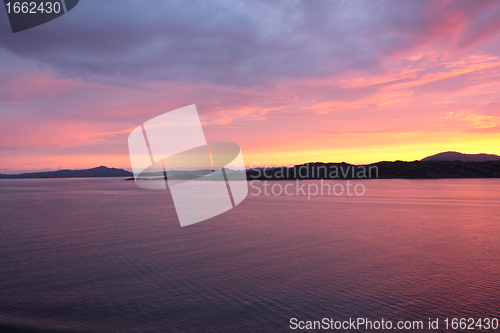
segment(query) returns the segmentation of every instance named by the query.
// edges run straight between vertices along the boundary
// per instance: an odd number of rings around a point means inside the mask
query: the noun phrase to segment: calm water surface
[[[326,317],[338,320],[361,317],[377,320],[425,320],[438,317],[500,317],[500,179],[439,180],[372,180],[364,182],[367,192],[363,197],[329,196],[308,198],[301,196],[250,196],[236,208],[222,215],[188,227],[180,227],[168,192],[139,189],[132,181],[105,179],[0,180],[0,332],[294,332],[289,327],[290,319],[319,320]]]

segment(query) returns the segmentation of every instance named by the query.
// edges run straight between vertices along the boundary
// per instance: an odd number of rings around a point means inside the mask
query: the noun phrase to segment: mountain
[[[318,162],[286,167],[254,168],[246,171],[248,180],[276,180],[309,179],[371,179],[375,178],[382,179],[427,179],[450,178],[500,178],[500,156],[483,154],[471,155],[452,152],[447,152],[428,157],[420,161],[405,162],[401,161],[389,161],[379,162],[367,165],[353,165],[346,163],[326,163]],[[122,169],[101,166],[96,168],[81,170],[64,170],[17,174],[0,174],[0,179],[58,178],[114,177],[133,177],[133,173]],[[192,179],[207,174],[212,170],[186,171],[174,170],[166,171],[172,179]],[[163,177],[162,171],[154,173],[140,174],[145,177]],[[461,161],[460,158],[472,158],[479,159],[486,158],[486,161]],[[446,157],[452,160],[438,160]]]
[[[26,173],[20,174],[0,174],[0,179],[16,179],[39,178],[74,178],[97,177],[130,177],[133,175],[131,172],[121,169],[114,168],[110,168],[103,166],[82,170],[61,170],[45,172]]]
[[[473,162],[496,161],[500,160],[500,156],[496,155],[484,154],[463,154],[458,152],[448,151],[450,152],[445,152],[423,158],[421,161],[450,161]]]
[[[414,161],[410,162],[398,161],[391,162],[387,161],[383,162],[379,162],[367,165],[353,165],[346,163],[323,163],[319,162],[293,166],[294,167],[277,167],[264,170],[253,169],[247,170],[247,180],[284,180],[307,179],[334,179],[338,180],[351,179],[429,179],[452,178],[500,178],[500,160],[496,161],[473,162],[451,161]]]

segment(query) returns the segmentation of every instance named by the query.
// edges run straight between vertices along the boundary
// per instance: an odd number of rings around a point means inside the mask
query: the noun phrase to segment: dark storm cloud
[[[0,47],[13,55],[43,68],[49,67],[61,75],[117,83],[132,80],[164,80],[182,82],[206,82],[239,86],[261,84],[275,80],[291,78],[319,78],[352,70],[376,74],[384,71],[384,63],[390,55],[404,52],[447,36],[447,28],[470,22],[479,31],[466,34],[460,45],[464,47],[478,40],[482,35],[494,33],[498,27],[490,14],[485,14],[481,10],[492,5],[491,1],[475,2],[473,7],[468,1],[461,1],[448,5],[440,1],[319,1],[315,0],[293,1],[233,1],[87,0],[65,16],[39,27],[16,34],[0,33]],[[474,22],[474,16],[487,17],[486,23]]]

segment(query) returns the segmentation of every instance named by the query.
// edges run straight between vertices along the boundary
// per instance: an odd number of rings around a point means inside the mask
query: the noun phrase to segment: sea
[[[283,332],[346,332],[369,331],[418,332],[499,331],[500,312],[500,179],[364,180],[355,195],[318,195],[257,193],[253,187],[243,202],[222,215],[181,228],[169,190],[145,190],[122,178],[88,178],[84,179],[34,179],[0,180],[0,332]],[[286,181],[269,181],[276,187],[286,185]],[[320,184],[318,180],[303,180],[300,184]]]

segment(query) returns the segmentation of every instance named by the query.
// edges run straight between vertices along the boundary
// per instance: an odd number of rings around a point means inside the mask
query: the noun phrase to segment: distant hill
[[[110,168],[103,166],[82,170],[61,170],[45,172],[26,173],[20,174],[8,175],[10,174],[0,174],[0,179],[18,179],[41,178],[75,178],[98,177],[130,177],[133,175],[131,172],[121,169],[114,168]]]
[[[345,163],[324,163],[320,162],[284,167],[259,168],[246,170],[247,180],[322,179],[364,179],[368,178],[391,179],[427,179],[450,178],[500,178],[500,156],[483,154],[471,155],[448,152],[428,157],[433,158],[439,155],[452,156],[453,161],[432,160],[426,159],[411,162],[397,161],[391,162],[387,161],[364,165],[353,165]],[[81,170],[64,170],[17,174],[0,174],[0,179],[64,178],[111,177],[133,177],[133,173],[122,169],[101,166],[96,168]],[[172,180],[178,179],[183,180],[197,178],[202,175],[208,174],[212,171],[207,169],[192,171],[171,170],[166,172]],[[489,159],[494,157],[498,160],[476,161],[464,161],[456,160],[457,157],[472,156]],[[144,177],[164,177],[162,172],[140,174]],[[362,169],[368,170],[371,175],[363,175]]]
[[[486,154],[463,154],[458,152],[448,151],[450,152],[445,152],[423,158],[421,161],[450,161],[473,162],[496,161],[500,161],[500,156],[496,155]]]
[[[345,163],[323,163],[319,162],[293,166],[294,167],[276,167],[265,170],[253,169],[247,170],[247,180],[283,180],[306,179],[364,179],[368,178],[391,179],[429,179],[452,178],[500,178],[500,160],[496,161],[473,162],[451,161],[414,161],[410,162],[398,161],[391,162],[387,161],[383,162],[379,162],[367,165],[353,165]],[[367,170],[365,175],[362,170]]]
[[[21,179],[44,178],[76,178],[99,177],[133,177],[133,173],[123,169],[113,168],[109,168],[104,166],[94,168],[81,170],[61,170],[45,172],[40,172],[16,174],[0,174],[0,179]],[[167,173],[171,179],[191,179],[196,178],[202,175],[206,175],[212,171],[208,169],[201,170],[190,171],[176,170],[169,170]],[[147,172],[141,174],[141,177],[163,177],[163,172]]]

